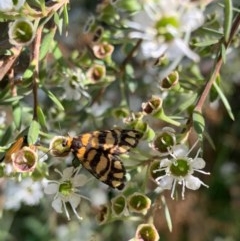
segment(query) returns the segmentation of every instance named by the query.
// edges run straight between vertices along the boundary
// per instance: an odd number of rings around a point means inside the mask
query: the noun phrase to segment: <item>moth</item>
[[[87,133],[80,135],[76,137],[66,137],[61,145],[70,149],[73,154],[88,171],[99,180],[113,188],[120,190],[124,189],[126,178],[126,171],[124,166],[119,156],[120,155],[128,152],[132,148],[136,147],[142,135],[141,133],[135,130],[126,130],[112,129],[114,130],[96,131]]]
[[[0,157],[0,162],[6,161],[4,162],[9,163],[11,162],[11,155],[16,152],[20,150],[23,147],[28,145],[27,138],[26,134],[25,136],[21,136],[16,139],[16,140],[9,148],[6,152],[4,156],[1,159]]]

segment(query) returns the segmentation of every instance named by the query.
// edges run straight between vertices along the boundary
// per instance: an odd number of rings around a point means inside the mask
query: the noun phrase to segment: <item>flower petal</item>
[[[158,182],[160,187],[164,189],[171,189],[172,187],[172,185],[174,178],[171,176],[166,175]]]
[[[183,157],[187,155],[188,153],[188,147],[186,145],[180,144],[178,145],[173,146],[173,152],[176,157]]]
[[[58,192],[59,185],[55,183],[49,183],[44,189],[44,193],[49,194],[49,195],[54,194]]]
[[[186,187],[190,189],[195,190],[199,189],[202,183],[202,181],[198,178],[191,175],[189,175],[189,176],[185,178]]]
[[[63,171],[63,175],[62,180],[65,180],[70,179],[73,173],[74,167],[67,167],[69,168],[65,168]]]
[[[52,206],[56,212],[61,213],[62,213],[62,201],[60,197],[56,198],[54,201],[53,199]]]
[[[82,174],[78,174],[80,175],[76,175],[73,179],[72,182],[74,187],[77,187],[85,185],[88,180],[87,176],[86,176]]]
[[[69,199],[70,204],[71,204],[74,209],[78,206],[81,200],[81,197],[80,196],[75,194],[76,195],[72,195]]]
[[[160,164],[160,168],[162,168],[170,166],[170,164],[173,162],[167,158],[165,158],[161,160]]]
[[[203,169],[205,166],[205,161],[201,158],[196,158],[192,160],[192,167],[195,169]]]

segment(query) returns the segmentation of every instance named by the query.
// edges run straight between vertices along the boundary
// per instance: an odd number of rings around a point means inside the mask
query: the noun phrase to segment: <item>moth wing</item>
[[[118,155],[123,154],[127,152],[132,148],[136,147],[139,141],[139,140],[142,136],[143,135],[139,132],[135,130],[126,130],[122,129],[124,130],[112,130],[116,132],[118,136],[118,140],[116,145],[111,148],[110,153],[112,153],[114,155]]]
[[[122,154],[127,152],[132,148],[136,147],[142,135],[140,132],[133,130],[124,130],[114,129],[112,130],[100,131],[96,131],[91,133],[82,135],[81,140],[82,138],[82,143],[87,147],[89,146],[102,149],[114,155],[117,155]]]
[[[18,151],[24,146],[28,145],[27,138],[27,136],[22,136],[18,138],[9,148],[6,152],[4,156],[0,159],[0,162],[4,161],[8,163],[11,162],[11,155],[16,152]]]
[[[125,176],[126,172],[125,168],[122,162],[118,157],[100,149],[99,149],[92,148],[85,152],[85,157],[83,160],[80,156],[80,158],[77,156],[79,160],[82,164],[91,174],[104,183],[108,185],[113,188],[116,188],[120,190],[124,188],[125,184],[126,178]]]

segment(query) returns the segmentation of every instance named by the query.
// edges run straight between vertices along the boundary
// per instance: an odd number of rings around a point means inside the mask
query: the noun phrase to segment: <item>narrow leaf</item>
[[[40,106],[37,107],[38,120],[39,122],[42,127],[46,127],[46,121],[45,116]]]
[[[42,44],[41,42],[40,55],[40,60],[42,60],[47,54],[52,46],[51,44],[55,34],[55,30],[52,29],[43,39]]]
[[[34,70],[31,66],[24,72],[23,77],[23,79],[28,79],[32,77],[33,76],[33,72]]]
[[[20,130],[21,126],[22,114],[22,109],[20,105],[19,106],[19,102],[13,105],[13,120],[17,129]]]
[[[215,81],[213,84],[213,85],[217,92],[218,92],[219,96],[221,99],[229,115],[232,120],[235,120],[234,116],[232,112],[231,107],[227,99],[221,89],[216,83]]]
[[[224,0],[224,7],[225,5],[224,10],[224,33],[225,41],[227,42],[229,39],[231,29],[233,14],[233,10],[232,1],[230,0]]]
[[[226,63],[226,49],[224,44],[221,44],[221,54],[223,61],[223,63]]]
[[[13,96],[15,97],[11,97],[1,100],[0,101],[1,106],[2,105],[11,103],[15,101],[18,101],[24,97],[22,96]]]
[[[65,26],[69,24],[68,10],[68,6],[69,5],[65,4],[63,10],[64,18],[64,22]]]
[[[183,111],[184,111],[188,108],[195,102],[197,97],[197,93],[190,93],[190,95],[186,95],[185,101],[184,102],[179,104],[178,108],[180,112]]]
[[[37,142],[38,137],[40,129],[40,126],[38,122],[34,120],[33,120],[30,125],[28,133],[27,140],[29,145],[34,144]]]
[[[218,43],[219,41],[219,39],[212,39],[214,40],[209,40],[201,42],[194,43],[194,46],[199,47],[204,47],[213,45]]]
[[[8,127],[7,128],[5,132],[1,138],[0,141],[0,145],[2,146],[6,145],[9,141],[13,134],[13,130],[16,129],[12,126],[14,126],[13,124]]]
[[[170,214],[169,209],[166,202],[165,198],[162,194],[161,199],[163,205],[165,216],[170,233],[171,231],[172,233],[172,222]]]
[[[52,100],[61,111],[64,111],[64,107],[63,106],[59,100],[57,98],[52,92],[48,90],[47,93],[48,97]]]
[[[194,128],[197,133],[197,134],[202,135],[204,131],[205,127],[205,121],[201,113],[196,111],[194,111],[193,114],[193,124]]]

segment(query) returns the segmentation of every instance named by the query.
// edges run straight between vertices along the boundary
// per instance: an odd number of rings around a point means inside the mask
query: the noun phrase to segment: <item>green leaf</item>
[[[54,57],[56,60],[60,60],[62,57],[62,53],[58,46],[59,45],[55,42],[54,41],[53,52]]]
[[[22,96],[13,96],[15,97],[11,97],[1,100],[0,101],[1,106],[2,105],[9,104],[15,101],[17,102],[18,101],[24,97]]]
[[[41,126],[46,127],[46,121],[45,116],[40,106],[37,107],[38,120]]]
[[[32,77],[34,72],[35,66],[31,65],[30,65],[28,69],[24,72],[23,77],[23,79],[28,79]]]
[[[2,99],[3,100],[4,100],[10,97],[9,90],[9,88],[5,88],[2,90],[1,88],[0,95],[0,103]]]
[[[199,47],[204,47],[213,45],[218,43],[219,41],[219,39],[212,39],[214,40],[209,40],[201,42],[194,43],[194,46]]]
[[[69,24],[68,10],[68,6],[69,5],[65,4],[63,9],[64,19],[64,24],[67,25]]]
[[[203,133],[205,128],[205,121],[201,113],[197,111],[194,111],[193,114],[193,124],[194,128],[198,135],[199,133],[200,137]]]
[[[223,33],[221,30],[209,28],[208,27],[204,27],[201,29],[205,30],[205,33],[206,31],[208,35],[211,34],[209,35],[214,34],[219,35],[219,37],[222,37]]]
[[[63,106],[59,100],[57,98],[51,91],[47,90],[47,94],[48,96],[56,105],[61,111],[64,111],[64,107]]]
[[[51,44],[53,40],[55,34],[55,30],[51,30],[43,39],[42,44],[41,42],[40,55],[40,60],[42,60],[47,54],[51,48],[52,46],[52,44]]]
[[[59,15],[60,14],[56,13],[54,15],[54,21],[57,27],[58,27],[59,32],[60,36],[62,34],[63,26],[63,19],[59,17]]]
[[[19,103],[19,102],[13,105],[13,119],[17,129],[20,130],[21,128],[22,113],[22,109]]]
[[[229,39],[229,38],[231,30],[232,21],[233,15],[233,10],[232,1],[230,0],[224,0],[224,29],[224,36],[226,43]]]
[[[232,120],[235,120],[234,116],[232,112],[231,107],[227,99],[221,89],[217,84],[218,83],[214,82],[213,85],[217,92],[218,92],[219,96],[221,99],[229,115]]]
[[[164,212],[168,227],[170,232],[172,232],[172,227],[173,229],[172,222],[169,209],[166,202],[165,198],[162,194],[161,199],[163,205],[164,211]]]
[[[191,94],[187,94],[185,98],[184,102],[180,103],[179,104],[178,108],[180,112],[184,111],[195,103],[197,96],[198,96],[197,93],[189,93]]]
[[[36,143],[39,135],[40,127],[39,123],[37,121],[33,120],[30,125],[28,132],[27,140],[29,145],[34,144]]]
[[[226,63],[226,49],[224,44],[221,44],[221,54],[223,61],[223,63]]]
[[[12,123],[6,130],[4,134],[1,138],[0,140],[0,144],[1,146],[5,146],[7,143],[8,145],[8,143],[10,139],[13,135],[13,132],[14,128]]]

